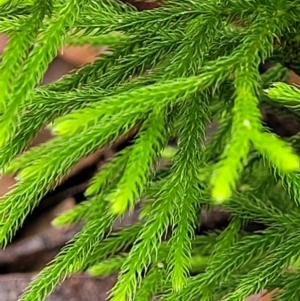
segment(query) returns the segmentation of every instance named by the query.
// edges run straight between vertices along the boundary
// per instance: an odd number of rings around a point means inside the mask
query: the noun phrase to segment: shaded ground
[[[80,274],[68,279],[52,294],[47,299],[47,301],[85,301],[102,301],[107,297],[106,292],[114,283],[113,277],[102,279],[92,278],[84,274]],[[5,301],[16,301],[20,293],[24,290],[35,275],[36,274],[30,273],[23,273],[21,274],[14,274],[10,275],[0,276],[0,300]]]

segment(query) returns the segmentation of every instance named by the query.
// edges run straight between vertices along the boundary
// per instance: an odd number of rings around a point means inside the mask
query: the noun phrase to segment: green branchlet
[[[138,131],[132,143],[104,164],[91,180],[86,191],[86,200],[53,220],[55,226],[84,223],[83,228],[33,281],[21,297],[20,301],[45,300],[60,282],[78,271],[87,270],[93,275],[108,275],[120,271],[117,283],[110,293],[111,301],[146,301],[159,296],[163,301],[223,300],[240,300],[263,289],[279,288],[278,300],[298,300],[299,272],[297,264],[300,255],[298,231],[300,216],[298,205],[300,201],[299,156],[300,151],[299,134],[287,140],[276,136],[263,123],[260,108],[267,103],[269,107],[284,108],[298,116],[300,89],[287,83],[287,65],[299,69],[298,51],[285,53],[286,46],[298,41],[300,9],[298,1],[283,0],[223,1],[168,0],[161,8],[139,12],[135,8],[117,0],[88,1],[78,0],[25,1],[1,0],[0,31],[10,36],[0,67],[0,165],[2,172],[16,174],[17,184],[0,201],[0,244],[7,245],[32,209],[37,206],[46,193],[56,187],[80,159],[113,142],[133,129]],[[59,47],[66,43],[74,45],[108,45],[110,51],[53,84],[37,87],[49,64],[56,55]],[[218,203],[231,213],[231,221],[223,232],[196,235],[201,209],[214,207]],[[141,221],[119,231],[111,231],[115,221],[129,211],[135,210],[138,203]],[[27,150],[31,141],[45,125],[56,135],[51,141]],[[268,227],[259,233],[245,234],[244,227],[251,219]],[[268,59],[277,61],[263,76],[259,72],[259,66]],[[178,144],[169,157],[165,151],[169,140],[176,137]],[[218,128],[210,138],[205,128],[214,121],[218,122]],[[161,158],[170,160],[163,169],[158,168]],[[297,266],[293,273],[288,268],[290,264]],[[289,44],[286,40],[287,35],[294,40]]]

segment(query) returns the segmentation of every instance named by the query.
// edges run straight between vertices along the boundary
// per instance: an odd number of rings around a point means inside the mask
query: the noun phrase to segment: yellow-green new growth
[[[118,183],[114,192],[108,196],[108,198],[111,204],[111,208],[114,213],[122,215],[128,210],[132,210],[136,202],[147,185],[149,181],[149,177],[155,170],[155,166],[163,149],[169,138],[168,128],[172,126],[171,124],[167,124],[167,119],[165,116],[166,109],[159,107],[153,109],[154,110],[143,124],[137,137],[130,153],[126,168],[119,183]]]
[[[258,69],[261,57],[267,58],[273,52],[273,46],[271,42],[276,35],[280,32],[280,28],[276,28],[278,23],[278,19],[286,15],[277,10],[273,11],[271,9],[265,12],[264,19],[267,22],[263,25],[259,23],[253,22],[249,28],[249,32],[257,35],[255,39],[248,37],[245,39],[245,43],[237,53],[239,58],[238,65],[235,72],[235,84],[236,96],[233,109],[233,119],[231,131],[231,141],[227,144],[214,173],[212,177],[212,196],[216,203],[222,203],[228,200],[236,186],[251,147],[250,143],[264,155],[271,160],[272,163],[283,172],[297,171],[299,168],[299,159],[287,145],[275,138],[268,137],[268,141],[272,140],[274,144],[267,145],[263,141],[267,134],[262,134],[261,116],[258,108],[259,102],[258,95],[258,80],[259,76]],[[277,153],[273,149],[277,147],[281,150]],[[269,29],[275,27],[275,31]]]
[[[0,119],[0,146],[3,147],[15,133],[20,108],[32,93],[32,91],[41,80],[49,65],[56,55],[59,47],[63,45],[65,39],[67,34],[67,28],[73,26],[74,22],[78,16],[83,5],[83,1],[79,0],[67,0],[64,4],[60,3],[60,7],[56,13],[52,16],[53,20],[44,30],[42,35],[37,36],[34,40],[34,46],[23,63],[19,73],[15,74],[15,78],[10,77],[5,79],[4,85],[12,86],[11,90],[14,90],[14,96],[12,101],[11,96],[4,88],[1,93],[6,92],[0,100],[0,104],[4,107],[3,114]],[[34,14],[31,21],[33,27],[40,23],[34,24],[42,18],[36,19]],[[25,38],[27,49],[31,46],[28,42],[33,42],[32,36],[28,41]],[[39,0],[34,7],[43,8]],[[25,27],[28,32],[32,35],[35,31]],[[17,53],[17,58],[23,58],[23,53]],[[5,68],[6,72],[14,72],[13,70]],[[20,68],[15,62],[12,67]],[[51,3],[51,1],[47,0],[42,3]],[[20,49],[18,45],[13,48]],[[7,51],[9,55],[14,52]],[[39,30],[40,26],[34,29]],[[25,35],[21,33],[20,37]],[[41,11],[44,13],[45,9]]]

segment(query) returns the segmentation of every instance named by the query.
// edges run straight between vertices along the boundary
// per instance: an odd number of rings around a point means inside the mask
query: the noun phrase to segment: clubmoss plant
[[[109,294],[112,301],[147,301],[156,296],[165,301],[214,300],[237,301],[261,290],[279,288],[276,300],[300,300],[300,274],[298,267],[300,252],[300,239],[298,231],[300,220],[299,135],[282,139],[270,131],[261,120],[261,106],[280,107],[297,117],[300,100],[300,89],[287,83],[289,69],[300,72],[299,39],[300,0],[168,0],[159,8],[140,12],[132,6],[115,0],[2,0],[0,8],[0,31],[11,37],[0,63],[0,165],[3,172],[17,173],[18,183],[3,199],[0,205],[0,243],[5,248],[27,216],[47,192],[53,189],[80,159],[107,145],[135,127],[138,131],[134,143],[119,153],[95,175],[86,191],[87,200],[58,217],[53,223],[57,226],[85,221],[84,227],[47,267],[35,278],[21,297],[20,301],[45,300],[60,282],[78,271],[89,270],[92,275],[107,275],[119,271],[118,281]],[[55,83],[40,87],[39,83],[58,50],[64,43],[75,44],[109,45],[111,52]],[[222,233],[195,234],[201,209],[208,209],[220,204],[232,214],[229,225]],[[142,207],[141,222],[127,227],[118,232],[109,231],[115,221],[138,205]],[[25,151],[27,145],[46,124],[56,136],[46,144]],[[157,164],[172,137],[177,137],[178,145],[169,165],[161,173]],[[263,223],[267,229],[253,234],[242,231],[249,220]],[[205,127],[216,119],[219,127],[209,140],[206,136]],[[259,66],[267,60],[272,61],[272,68],[260,75]]]

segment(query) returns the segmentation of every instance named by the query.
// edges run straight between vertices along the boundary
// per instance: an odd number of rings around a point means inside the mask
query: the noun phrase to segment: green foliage
[[[44,300],[62,280],[81,270],[87,270],[93,275],[107,275],[119,271],[119,278],[110,295],[112,301],[145,301],[157,296],[166,301],[221,300],[240,300],[263,289],[280,288],[276,298],[283,301],[299,299],[299,241],[298,229],[300,214],[299,134],[287,139],[276,136],[262,122],[261,107],[268,106],[298,116],[300,93],[298,87],[287,84],[288,67],[299,72],[299,32],[300,2],[289,0],[185,0],[168,0],[161,8],[139,12],[133,7],[115,0],[51,0],[18,1],[0,1],[0,31],[10,35],[10,40],[0,62],[0,164],[2,172],[17,173],[18,184],[0,201],[0,243],[5,248],[28,215],[48,191],[53,189],[79,160],[134,129],[138,130],[134,143],[117,154],[98,171],[87,188],[85,201],[53,220],[55,226],[84,222],[84,227],[62,250],[54,260],[35,278],[21,297],[20,301]],[[108,45],[111,52],[53,84],[37,87],[49,64],[57,54],[57,48],[66,43],[77,45]],[[196,234],[201,212],[219,205],[230,212],[232,218],[226,229],[220,233]],[[111,231],[113,224],[127,212],[133,211],[138,203],[141,210],[141,222],[117,231]],[[44,126],[50,127],[56,137],[50,141],[27,151],[28,144]],[[243,227],[251,220],[265,224],[267,228],[259,233],[246,233]],[[264,75],[259,74],[259,66],[268,59],[274,64]],[[206,128],[214,120],[218,122],[218,128],[211,137],[207,137]],[[167,145],[173,137],[178,138],[178,146],[171,153]],[[159,163],[162,157],[168,157],[168,165],[161,170]]]

